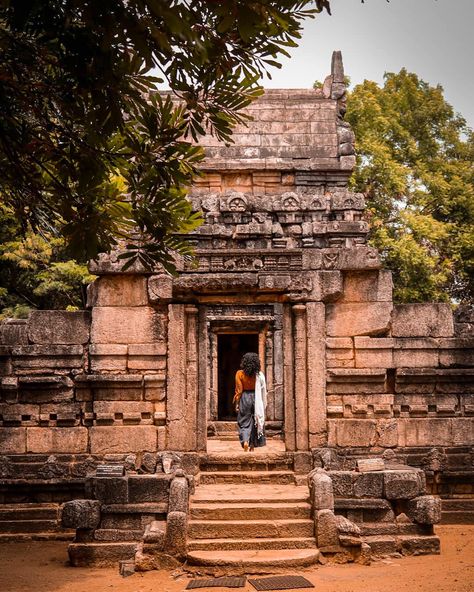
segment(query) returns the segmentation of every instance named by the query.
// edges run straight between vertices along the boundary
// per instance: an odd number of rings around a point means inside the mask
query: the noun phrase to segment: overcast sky
[[[292,50],[292,60],[285,59],[281,70],[274,70],[272,80],[264,80],[264,86],[274,88],[310,88],[315,80],[323,80],[329,72],[332,51],[336,49],[342,50],[346,74],[350,77],[352,85],[367,79],[382,82],[384,72],[398,72],[403,66],[433,85],[442,84],[448,102],[467,119],[470,126],[474,128],[474,0],[389,0],[365,0],[364,5],[358,0],[331,0],[332,17],[324,13],[307,22],[299,48]]]

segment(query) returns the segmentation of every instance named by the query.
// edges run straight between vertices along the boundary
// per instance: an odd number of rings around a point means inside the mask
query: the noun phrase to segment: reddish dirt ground
[[[442,552],[440,556],[425,556],[390,559],[374,562],[368,567],[356,565],[331,565],[319,566],[299,572],[314,584],[316,592],[472,592],[474,588],[474,526],[439,526],[437,532],[441,538]],[[188,575],[178,572],[159,571],[135,574],[127,578],[121,578],[117,568],[72,568],[67,565],[67,543],[61,542],[0,543],[0,592],[7,592],[170,592],[182,592],[187,585]],[[202,592],[223,592],[229,588],[205,588]],[[245,588],[236,589],[247,592],[255,589],[248,583]]]

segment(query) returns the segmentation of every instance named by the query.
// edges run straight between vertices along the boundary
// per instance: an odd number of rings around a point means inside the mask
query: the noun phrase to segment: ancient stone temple
[[[0,440],[0,536],[72,537],[71,562],[80,565],[136,558],[142,566],[165,554],[212,566],[232,564],[225,554],[232,551],[234,560],[248,566],[247,549],[265,549],[260,568],[273,551],[290,566],[315,562],[320,553],[362,560],[374,554],[438,552],[438,541],[431,526],[441,518],[440,494],[445,522],[474,519],[473,458],[474,389],[473,340],[468,335],[474,319],[466,312],[454,319],[449,304],[393,304],[391,273],[382,269],[378,253],[367,245],[368,222],[364,219],[364,196],[348,191],[348,181],[355,163],[353,133],[345,120],[345,84],[340,52],[334,52],[331,72],[321,90],[270,90],[247,110],[254,120],[236,130],[233,146],[225,146],[208,136],[203,141],[207,156],[190,195],[194,208],[203,212],[204,223],[192,236],[198,265],[178,261],[178,276],[133,267],[123,273],[117,256],[104,255],[89,265],[96,278],[88,292],[87,312],[36,311],[26,320],[0,324]],[[267,429],[268,453],[230,454],[223,444],[236,440],[233,378],[245,351],[258,352],[268,383]]]

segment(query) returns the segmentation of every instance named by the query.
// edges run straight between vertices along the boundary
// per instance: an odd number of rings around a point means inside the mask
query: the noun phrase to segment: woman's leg
[[[251,445],[251,435],[254,421],[253,406],[253,394],[248,391],[244,391],[241,396],[239,403],[239,410],[237,420],[239,431],[239,439],[242,447],[245,449],[245,444]]]

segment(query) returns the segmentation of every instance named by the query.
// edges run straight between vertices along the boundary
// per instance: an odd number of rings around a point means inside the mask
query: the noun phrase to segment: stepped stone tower
[[[312,467],[352,468],[357,458],[374,456],[423,468],[431,491],[453,498],[445,507],[446,515],[458,519],[474,495],[472,461],[474,401],[473,340],[467,334],[474,320],[468,312],[454,319],[449,304],[393,305],[391,273],[382,269],[378,253],[367,245],[368,224],[364,217],[364,198],[346,188],[355,163],[353,133],[344,119],[346,93],[341,53],[334,52],[331,72],[321,90],[269,90],[247,110],[254,120],[235,130],[233,146],[225,146],[208,136],[202,140],[206,151],[202,175],[189,192],[194,208],[203,212],[205,223],[192,234],[198,261],[197,267],[178,261],[178,277],[131,267],[124,273],[116,256],[102,256],[89,267],[98,277],[89,288],[88,312],[35,311],[28,320],[0,324],[0,368],[2,375],[0,398],[0,502],[47,500],[53,504],[85,495],[86,475],[102,462],[123,462],[127,469],[150,474],[179,460],[186,473],[196,473],[208,447],[208,438],[224,437],[236,418],[232,406],[233,377],[244,351],[258,351],[268,383],[267,431],[282,439],[286,452],[309,471]]]

